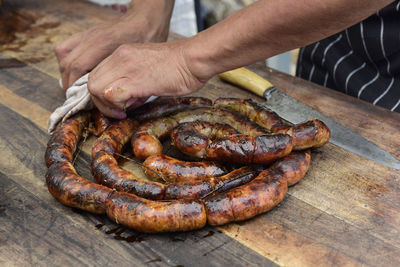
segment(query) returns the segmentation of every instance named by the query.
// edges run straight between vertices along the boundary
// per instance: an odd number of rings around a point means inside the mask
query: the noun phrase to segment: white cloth
[[[48,132],[52,133],[60,121],[63,122],[71,116],[82,110],[89,110],[94,107],[87,85],[89,73],[88,73],[76,81],[72,86],[67,89],[66,94],[66,99],[63,105],[57,108],[50,116],[48,122]],[[156,96],[150,96],[145,103],[152,101],[158,97]],[[60,87],[62,87],[61,80],[60,81]]]
[[[53,132],[57,124],[64,121],[71,116],[82,110],[88,110],[93,108],[93,103],[91,99],[90,94],[88,90],[87,85],[89,73],[88,73],[76,81],[72,86],[67,89],[66,94],[66,100],[63,105],[57,108],[50,116],[48,123],[48,132],[51,133]]]

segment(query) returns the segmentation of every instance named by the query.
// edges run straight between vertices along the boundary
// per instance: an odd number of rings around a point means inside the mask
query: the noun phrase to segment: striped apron
[[[400,112],[400,0],[397,0],[361,22],[339,33],[300,49],[296,75],[302,78],[345,93],[396,112]]]

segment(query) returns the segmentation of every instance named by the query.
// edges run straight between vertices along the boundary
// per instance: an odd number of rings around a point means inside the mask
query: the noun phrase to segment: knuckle
[[[68,51],[67,47],[62,43],[60,43],[55,46],[54,51],[56,55],[58,58],[61,57],[67,53]]]
[[[67,60],[62,60],[59,65],[60,69],[61,72],[65,72],[65,71],[69,70],[69,62],[65,61]]]
[[[61,53],[64,49],[61,43],[59,44],[57,44],[54,48],[54,50],[57,55],[60,54],[61,54]]]
[[[71,72],[75,74],[80,74],[83,70],[84,69],[81,63],[77,62],[73,63],[75,64],[72,64],[71,68]]]
[[[95,79],[92,78],[92,75],[89,75],[88,82],[88,84],[87,82],[89,92],[93,95],[96,95],[96,86]]]
[[[116,51],[116,55],[119,57],[123,58],[127,57],[130,53],[130,46],[126,44],[122,44],[124,45],[119,46]]]

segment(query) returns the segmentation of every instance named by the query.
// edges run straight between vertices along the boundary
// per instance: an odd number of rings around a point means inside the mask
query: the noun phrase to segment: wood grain
[[[42,0],[32,3],[27,0],[6,1],[0,15],[11,12],[13,18],[18,19],[19,27],[14,29],[15,35],[7,42],[0,45],[0,265],[73,265],[198,266],[273,266],[277,264],[285,266],[400,266],[400,191],[399,172],[357,156],[331,144],[312,152],[312,164],[305,178],[298,184],[290,189],[284,201],[272,211],[240,224],[230,224],[219,228],[209,227],[195,232],[158,235],[145,235],[120,227],[103,216],[97,216],[65,207],[51,197],[44,182],[45,167],[43,155],[48,138],[46,123],[50,112],[64,101],[64,94],[58,85],[58,65],[53,53],[54,44],[73,33],[116,16],[113,12],[104,10],[86,2],[62,0],[58,1]],[[268,79],[282,90],[373,141],[394,155],[399,157],[400,139],[399,116],[336,92],[272,70],[265,72],[265,67],[261,62],[250,67]],[[221,96],[251,98],[262,103],[262,99],[221,81],[215,76],[199,91],[193,94],[214,99]],[[85,143],[76,164],[77,172],[90,179],[89,168],[92,139]],[[127,166],[130,170],[139,171],[132,166]],[[170,39],[180,38],[171,34]]]

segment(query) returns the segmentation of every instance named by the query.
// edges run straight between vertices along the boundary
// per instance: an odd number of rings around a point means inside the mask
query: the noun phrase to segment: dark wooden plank
[[[47,134],[27,119],[20,116],[6,107],[0,104],[0,131],[2,135],[0,141],[0,146],[2,150],[0,167],[2,174],[0,187],[5,190],[1,195],[2,214],[1,233],[6,233],[5,239],[7,245],[0,252],[1,260],[8,263],[13,262],[19,265],[52,263],[50,265],[77,264],[94,265],[129,264],[142,265],[151,262],[156,265],[161,265],[165,264],[173,266],[180,265],[200,266],[209,265],[224,266],[230,263],[234,266],[253,265],[274,265],[270,261],[231,238],[221,233],[216,228],[207,227],[199,231],[184,233],[157,235],[144,235],[131,230],[120,227],[103,216],[97,216],[65,207],[52,198],[48,192],[44,182],[46,168],[43,161],[43,154],[47,140]],[[78,161],[78,169],[84,176],[89,175],[88,166],[89,155],[85,154]],[[104,226],[96,228],[100,223]]]
[[[18,95],[27,99],[28,100],[37,104],[48,111],[52,111],[59,106],[65,101],[65,96],[64,91],[60,88],[57,80],[42,72],[27,65],[17,68],[4,69],[0,70],[0,84],[8,88]]]
[[[334,253],[329,255],[331,261],[340,266],[335,252],[342,253],[360,264],[372,266],[380,265],[387,266],[398,266],[400,262],[399,254],[400,250],[399,246],[393,246],[384,239],[375,238],[373,231],[369,231],[368,228],[363,228],[336,217],[328,211],[324,212],[301,201],[295,197],[289,194],[279,208],[271,211],[269,214],[269,219],[282,227],[290,229],[296,233],[300,233],[308,238],[308,242],[303,243],[299,242],[298,246],[306,246],[315,242],[324,246],[331,248]]]
[[[17,0],[13,1],[5,1],[0,10],[1,40],[6,40],[0,43],[0,50],[42,70],[44,72],[49,74],[58,75],[58,66],[53,51],[54,45],[69,36],[93,25],[112,20],[121,13],[99,7],[100,6],[83,1],[72,0],[70,1],[52,1],[46,0],[36,1]]]

